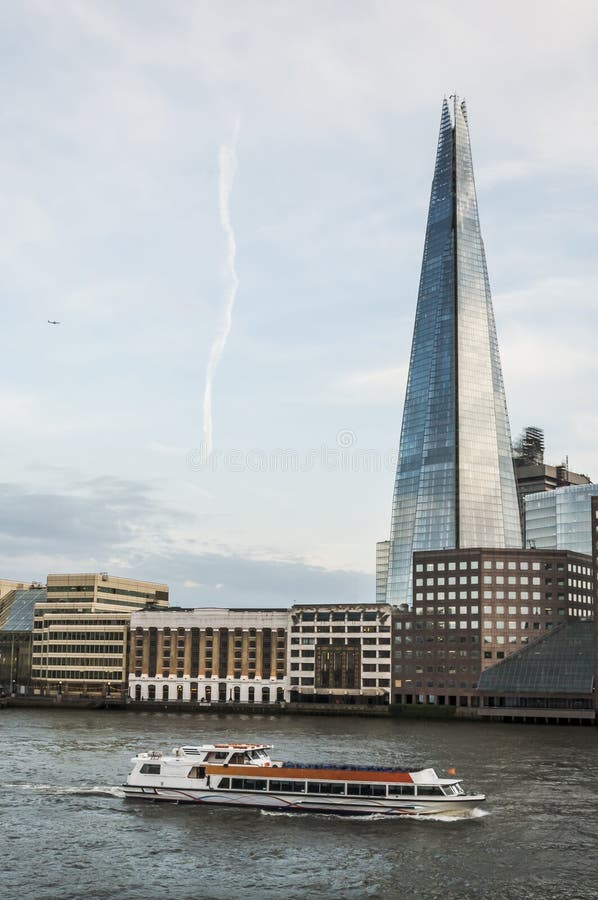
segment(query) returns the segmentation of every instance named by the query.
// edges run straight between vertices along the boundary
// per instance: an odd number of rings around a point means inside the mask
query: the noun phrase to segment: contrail
[[[226,268],[228,284],[222,320],[211,347],[206,370],[205,388],[203,403],[203,439],[206,458],[212,453],[213,447],[212,403],[212,385],[215,372],[225,347],[232,325],[232,313],[239,282],[235,268],[236,246],[234,231],[230,219],[229,202],[237,167],[236,151],[239,137],[240,122],[237,117],[230,145],[221,145],[219,156],[219,208],[221,224],[227,241]]]

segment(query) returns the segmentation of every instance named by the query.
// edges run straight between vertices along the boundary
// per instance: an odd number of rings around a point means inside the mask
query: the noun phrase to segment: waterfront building
[[[528,546],[539,548],[554,548],[570,550],[591,555],[592,551],[591,502],[593,497],[598,495],[598,484],[590,484],[562,487],[549,492],[529,494],[524,498],[525,533]]]
[[[118,693],[126,689],[128,672],[127,659],[129,624],[132,611],[148,606],[168,607],[168,585],[146,582],[98,573],[85,574],[47,575],[47,600],[35,604],[32,655],[32,686],[34,694],[79,695],[102,695]]]
[[[18,589],[8,592],[0,601],[0,691],[9,694],[21,694],[29,692],[31,680],[31,662],[34,607],[37,602],[43,602],[46,596],[45,588],[38,585],[25,589]]]
[[[558,466],[549,465],[544,462],[544,435],[542,430],[534,426],[528,426],[523,432],[515,446],[513,457],[522,524],[525,530],[524,499],[529,494],[555,490],[557,488],[591,483],[589,476],[571,471],[569,467],[568,458]]]
[[[594,571],[594,599],[595,609],[598,609],[598,496],[594,495],[591,499],[591,523],[592,545],[592,555]],[[598,710],[598,615],[594,614],[594,685],[595,689],[594,696],[594,701],[596,709]]]
[[[513,721],[530,720],[591,723],[595,722],[594,699],[594,623],[587,619],[574,619],[562,623],[531,645],[521,648],[507,659],[483,671],[480,676],[478,686],[479,704],[478,717]]]
[[[592,618],[594,603],[592,557],[570,551],[476,548],[458,551],[431,551],[415,553],[413,562],[414,606],[403,605],[394,611],[393,672],[393,702],[400,704],[423,704],[469,707],[478,705],[477,687],[481,672],[543,636],[568,618],[587,619]]]
[[[260,703],[280,702],[288,699],[288,684],[286,668],[288,609],[170,608],[166,610],[147,609],[133,613],[131,620],[131,650],[128,686],[130,699],[141,701],[166,701]]]
[[[290,699],[295,702],[305,702],[345,704],[389,704],[391,689],[391,607],[385,604],[342,604],[294,605],[290,612],[290,635],[288,665],[290,680]]]
[[[415,551],[481,547],[518,548],[522,542],[508,418],[484,248],[479,221],[465,103],[454,97],[451,113],[446,99],[443,104],[435,169],[432,186],[393,499],[386,600],[393,604],[411,602],[412,555]]]

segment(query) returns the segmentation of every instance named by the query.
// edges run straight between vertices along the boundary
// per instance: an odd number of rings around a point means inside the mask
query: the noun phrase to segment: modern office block
[[[591,509],[592,497],[598,495],[598,484],[583,484],[525,495],[524,502],[525,537],[527,547],[564,549],[587,554],[592,554]]]

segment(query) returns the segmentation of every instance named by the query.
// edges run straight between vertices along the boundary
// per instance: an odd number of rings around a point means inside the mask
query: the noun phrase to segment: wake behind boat
[[[405,768],[298,763],[272,760],[269,754],[271,744],[216,743],[180,746],[168,754],[157,751],[139,753],[132,761],[133,767],[123,788],[126,798],[150,801],[164,801],[252,807],[274,811],[331,813],[350,815],[464,815],[485,800],[485,795],[465,792],[457,777],[440,778],[432,768],[411,771]]]

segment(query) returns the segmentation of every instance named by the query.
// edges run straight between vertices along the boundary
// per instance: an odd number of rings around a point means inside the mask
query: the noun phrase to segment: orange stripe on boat
[[[414,783],[409,772],[388,772],[302,768],[270,767],[266,773],[264,767],[249,765],[230,765],[229,766],[206,764],[206,772],[211,775],[223,775],[246,777],[265,777],[276,780],[305,780],[359,782],[408,783]]]

